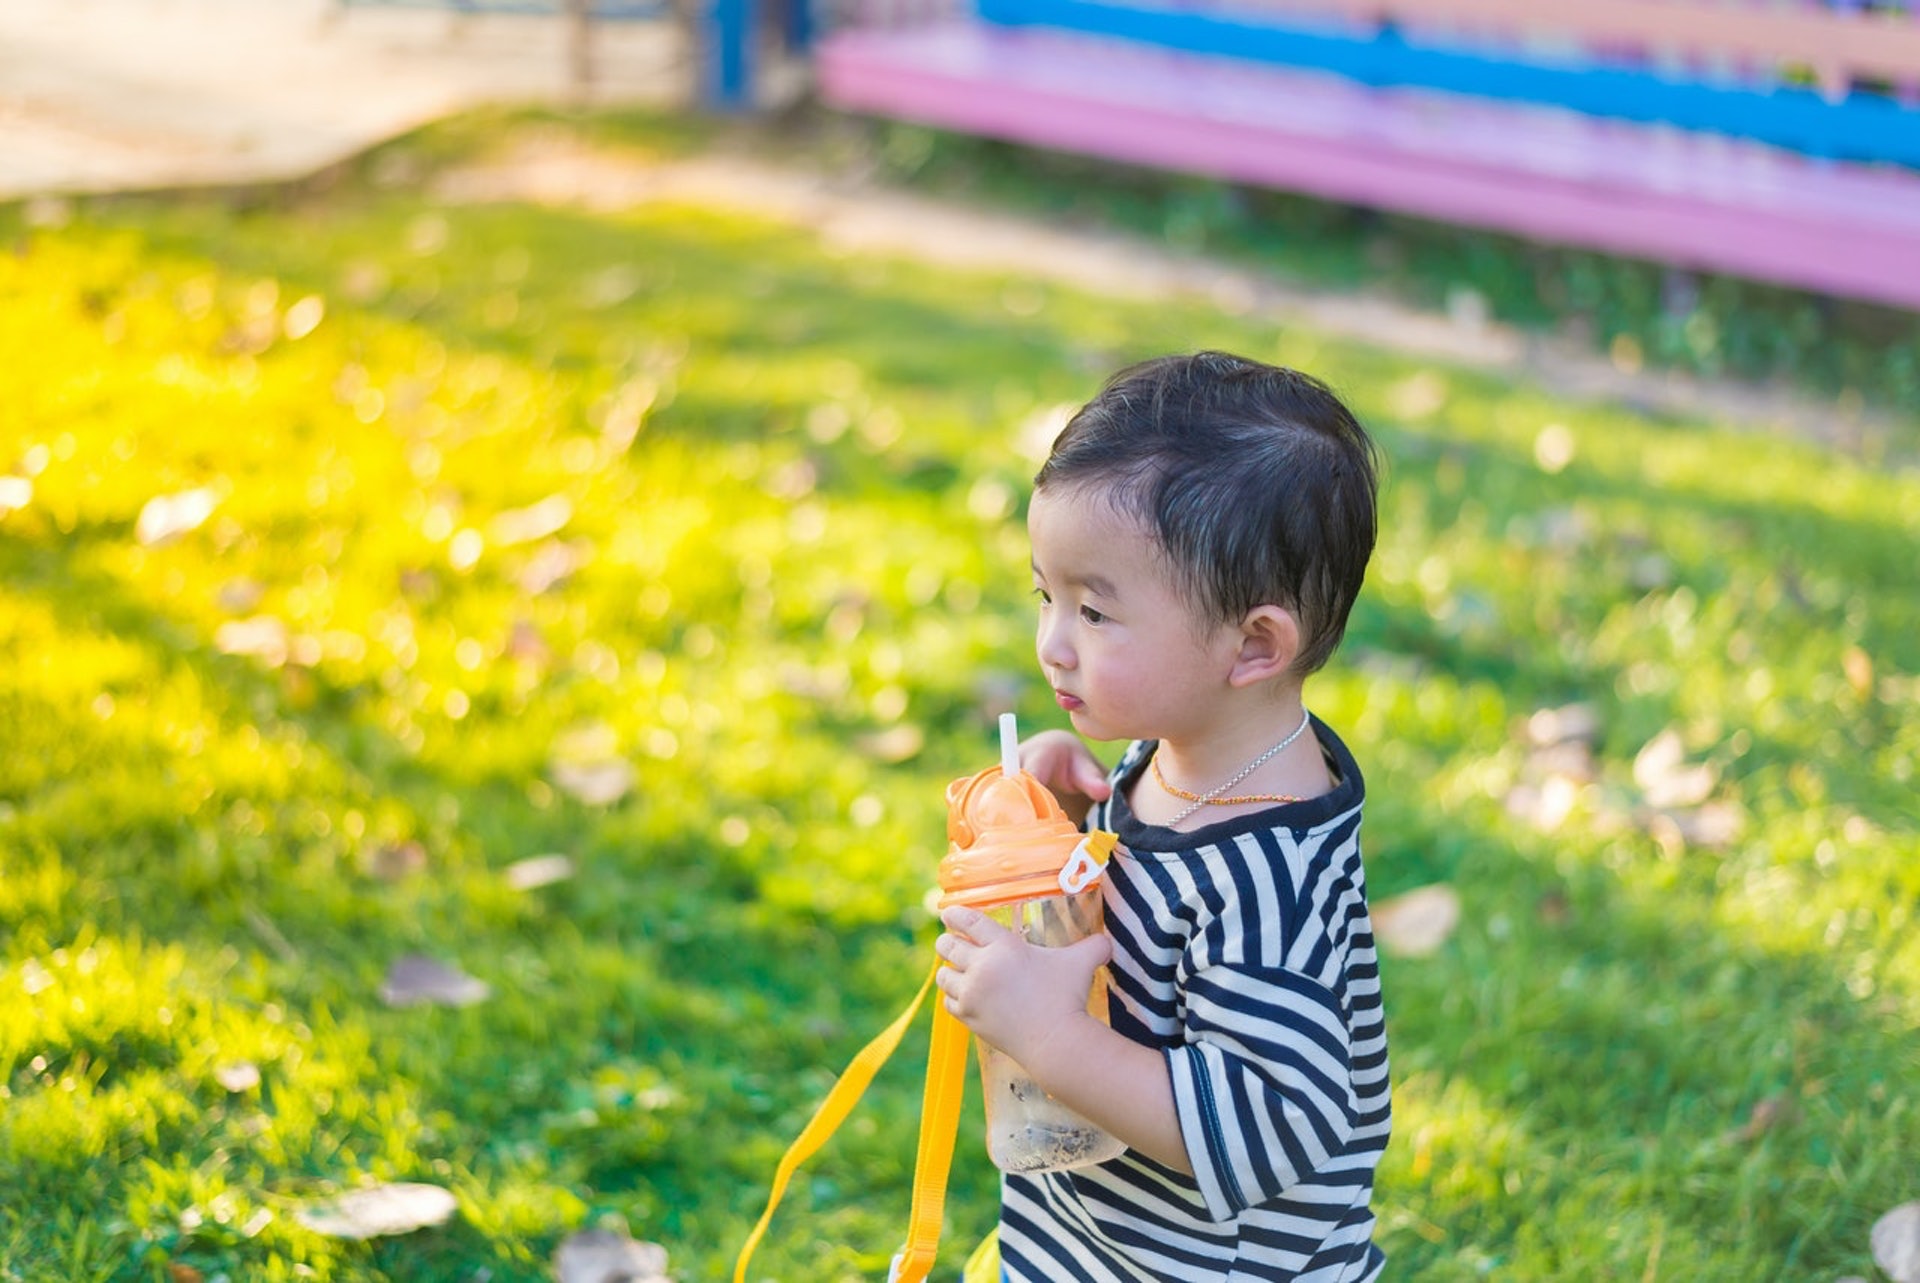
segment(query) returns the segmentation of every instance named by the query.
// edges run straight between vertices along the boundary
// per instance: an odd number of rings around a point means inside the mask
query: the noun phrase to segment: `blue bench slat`
[[[1414,87],[1567,108],[1588,115],[1748,138],[1815,156],[1920,166],[1920,111],[1886,97],[1859,93],[1831,102],[1814,89],[1782,84],[1765,91],[1690,81],[1592,63],[1551,64],[1498,58],[1462,49],[1412,45],[1392,35],[1362,38],[1285,22],[1283,14],[1167,9],[1094,0],[975,0],[981,20],[1006,27],[1029,26],[1104,35],[1183,52],[1323,70],[1374,87]]]

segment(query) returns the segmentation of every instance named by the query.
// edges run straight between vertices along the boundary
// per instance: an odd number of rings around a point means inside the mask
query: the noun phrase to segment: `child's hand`
[[[1059,949],[1037,946],[978,910],[956,906],[943,911],[940,918],[948,930],[937,939],[934,952],[949,965],[940,968],[936,979],[949,1012],[980,1037],[1030,1068],[1039,1059],[1034,1053],[1039,1044],[1087,1015],[1087,1001],[1094,975],[1112,956],[1112,943],[1104,931]]]
[[[1106,770],[1078,737],[1066,731],[1050,730],[1034,735],[1021,744],[1019,750],[1021,768],[1033,775],[1054,794],[1063,809],[1075,824],[1082,823],[1092,805],[1109,797],[1111,793]]]

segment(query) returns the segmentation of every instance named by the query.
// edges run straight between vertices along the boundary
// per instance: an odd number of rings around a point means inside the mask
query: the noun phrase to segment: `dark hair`
[[[1178,588],[1208,621],[1236,621],[1261,604],[1281,605],[1295,614],[1303,634],[1295,671],[1308,674],[1325,664],[1339,644],[1375,542],[1377,473],[1375,445],[1347,408],[1322,382],[1301,373],[1216,351],[1156,358],[1122,370],[1066,424],[1034,481],[1036,490],[1083,489],[1102,491],[1118,510],[1142,521],[1161,545]]]

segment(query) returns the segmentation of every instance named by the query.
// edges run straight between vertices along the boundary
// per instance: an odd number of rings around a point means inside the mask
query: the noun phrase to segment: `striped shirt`
[[[1004,1277],[1012,1283],[1112,1283],[1286,1280],[1295,1283],[1357,1283],[1378,1278],[1385,1257],[1372,1242],[1371,1184],[1390,1126],[1388,1062],[1377,969],[1358,838],[1365,784],[1347,748],[1316,718],[1313,728],[1337,783],[1329,794],[1184,832],[1142,824],[1124,800],[1156,744],[1136,741],[1113,772],[1114,796],[1090,815],[1088,825],[1118,832],[1122,845],[1107,866],[1104,919],[1115,944],[1110,1009],[1113,1028],[1164,1052],[1193,1177],[1178,1173],[1132,1150],[1109,1162],[1076,1170],[1003,1178],[1001,1245]]]

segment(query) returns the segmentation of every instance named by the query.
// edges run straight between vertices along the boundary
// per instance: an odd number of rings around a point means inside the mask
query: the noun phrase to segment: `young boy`
[[[948,909],[937,948],[946,1007],[979,1036],[1010,1054],[1052,1095],[1130,1145],[1121,1157],[1089,1168],[1003,1179],[1001,1275],[1014,1283],[1261,1280],[1327,1283],[1376,1279],[1385,1259],[1372,1240],[1371,1184],[1389,1133],[1388,1067],[1376,964],[1358,841],[1364,782],[1345,745],[1302,706],[1302,684],[1337,648],[1374,544],[1376,475],[1372,441],[1327,387],[1305,375],[1216,352],[1158,359],[1122,371],[1068,423],[1036,478],[1029,520],[1039,612],[1037,652],[1042,670],[1081,737],[1132,742],[1111,774],[1067,731],[1045,732],[1022,745],[1022,762],[1090,825],[1120,834],[1104,883],[1106,933],[1065,949],[1040,949],[970,908]],[[1111,1027],[1086,1013],[1088,984],[1103,963],[1111,966]]]

